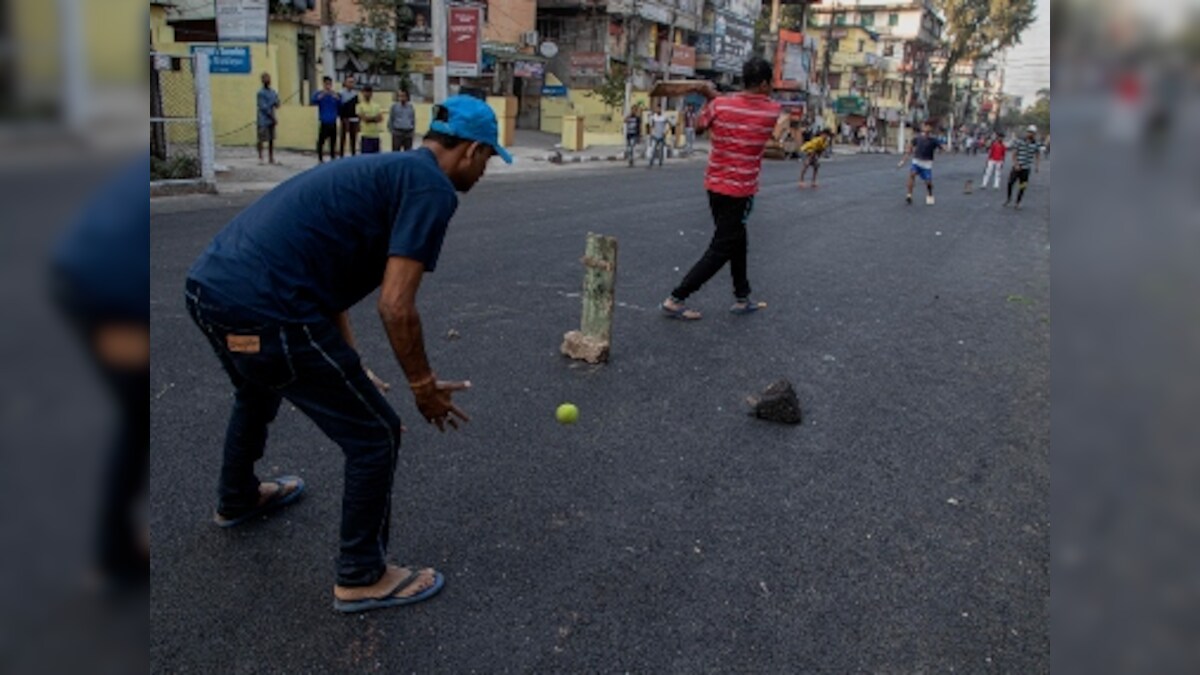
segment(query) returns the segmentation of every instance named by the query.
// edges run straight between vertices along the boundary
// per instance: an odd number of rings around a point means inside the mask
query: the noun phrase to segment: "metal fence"
[[[181,56],[151,52],[150,57],[150,125],[151,181],[193,181],[211,183],[213,179],[213,145],[211,105],[207,54],[198,54]]]

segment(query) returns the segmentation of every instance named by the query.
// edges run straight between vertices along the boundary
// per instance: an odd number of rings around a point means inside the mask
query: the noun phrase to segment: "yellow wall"
[[[623,145],[623,134],[621,108],[609,109],[599,98],[587,95],[592,90],[580,89],[569,89],[567,97],[541,97],[541,131],[560,134],[562,130],[562,116],[567,115],[585,116],[585,136],[590,137],[602,138],[611,134],[616,140],[615,145]],[[633,92],[633,103],[644,108],[649,104],[648,92]],[[588,144],[610,144],[608,143],[592,143]],[[606,115],[612,119],[606,120]]]
[[[302,100],[301,83],[301,74],[299,70],[297,51],[297,39],[299,32],[299,26],[293,22],[276,22],[270,24],[268,34],[268,43],[276,48],[273,63],[263,65],[273,65],[272,80],[273,85],[279,93],[281,100],[285,100],[298,102]],[[259,76],[264,69],[252,64],[252,70],[256,70],[255,76]]]
[[[174,29],[167,24],[167,12],[165,7],[161,6],[152,6],[150,9],[150,37],[152,45],[158,45],[162,43],[174,42]]]
[[[60,77],[59,73],[60,67],[58,17],[55,4],[44,0],[16,0],[7,9],[13,35],[16,39],[15,55],[17,64],[18,82],[25,91],[36,90],[44,87],[53,90]]]
[[[305,106],[290,104],[282,106],[277,112],[276,147],[311,151],[315,151],[318,129],[317,110],[316,106]],[[431,104],[423,103],[412,103],[416,112],[416,128],[419,134],[428,128],[431,118]],[[385,150],[391,147],[390,135],[386,130],[386,121],[387,111],[393,101],[393,96],[377,94],[376,99],[384,110],[384,131],[381,135],[381,145]],[[251,127],[245,136],[240,135],[219,141],[219,145],[253,145],[256,141],[254,127]]]
[[[147,6],[145,0],[106,0],[102,2],[85,2],[79,3],[82,16],[85,51],[90,73],[94,81],[145,84],[147,62],[145,25]]]

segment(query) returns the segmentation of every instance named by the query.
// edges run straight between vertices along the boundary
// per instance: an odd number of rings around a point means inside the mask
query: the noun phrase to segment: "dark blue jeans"
[[[220,475],[218,512],[234,515],[257,504],[259,481],[253,466],[263,455],[270,423],[274,420],[284,397],[310,418],[343,451],[345,462],[337,583],[346,586],[371,585],[385,573],[390,521],[392,488],[401,436],[401,420],[367,377],[356,351],[346,343],[332,319],[315,323],[281,324],[259,320],[213,299],[196,281],[188,280],[185,295],[191,317],[210,342],[234,387],[234,402],[226,433],[223,462]],[[231,334],[235,348],[240,341],[242,348],[231,350]]]

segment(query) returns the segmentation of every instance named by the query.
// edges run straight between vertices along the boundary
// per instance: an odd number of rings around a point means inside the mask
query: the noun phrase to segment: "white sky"
[[[1050,86],[1050,0],[1037,0],[1036,21],[1022,36],[1022,43],[1008,52],[1008,64],[1004,88],[1006,93],[1024,97],[1023,105],[1033,104],[1038,89]]]

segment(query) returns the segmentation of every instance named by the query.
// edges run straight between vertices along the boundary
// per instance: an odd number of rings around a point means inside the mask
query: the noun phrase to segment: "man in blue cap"
[[[425,274],[435,269],[445,234],[458,202],[457,192],[467,192],[482,177],[493,154],[511,163],[511,156],[499,145],[496,116],[484,102],[459,95],[434,108],[434,121],[417,152],[367,155],[318,166],[283,183],[235,217],[215,238],[189,271],[185,295],[190,315],[211,344],[234,386],[234,403],[226,434],[214,522],[230,528],[294,502],[304,490],[304,481],[292,475],[262,481],[254,472],[281,401],[286,398],[341,447],[346,461],[334,606],[346,613],[419,602],[435,594],[445,582],[440,572],[417,565],[397,566],[386,561],[393,481],[402,431],[400,419],[381,393],[389,386],[362,365],[348,318],[348,309],[379,287],[378,311],[393,351],[409,383],[420,415],[443,431],[469,419],[452,400],[452,393],[469,388],[469,382],[439,381],[427,360],[415,297]]]

